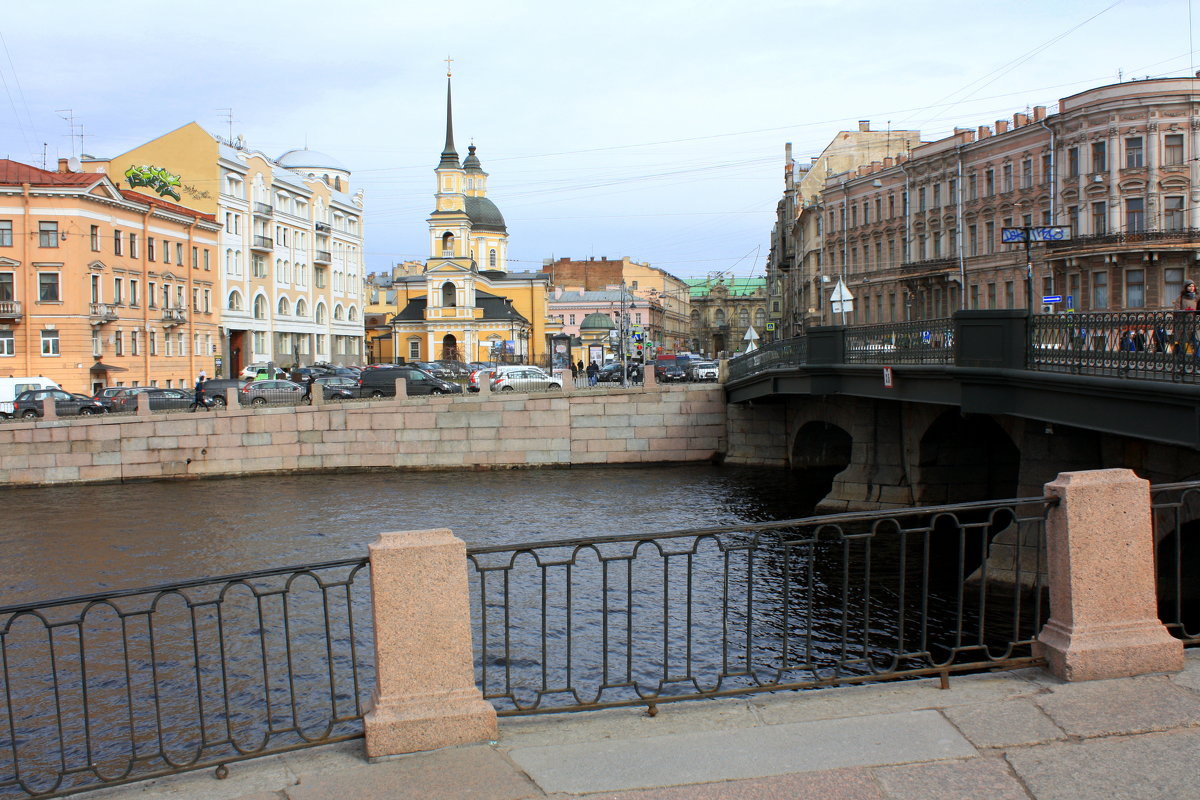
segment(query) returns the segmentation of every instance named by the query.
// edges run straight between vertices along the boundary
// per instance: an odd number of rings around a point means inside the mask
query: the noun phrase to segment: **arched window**
[[[699,309],[692,309],[691,314],[691,321],[693,326],[698,326],[700,322],[701,315]]]
[[[227,306],[228,310],[233,311],[243,311],[243,304],[242,295],[236,289],[228,295]]]
[[[348,310],[347,318],[349,322],[354,322],[358,321],[358,314],[357,310],[355,306],[350,306]]]
[[[491,249],[489,252],[489,267],[495,268],[497,265],[497,253],[495,249]]]
[[[716,325],[720,326],[726,324],[726,316],[724,311],[721,307],[714,310],[714,321]]]
[[[756,330],[765,330],[766,318],[766,312],[764,308],[760,308],[755,311],[754,323]]]
[[[454,237],[451,232],[447,232],[442,235],[442,256],[454,256]]]
[[[315,322],[318,324],[325,324],[326,320],[326,307],[324,303],[317,303],[315,315]]]
[[[738,325],[742,328],[748,328],[750,325],[750,318],[749,309],[743,308],[739,310],[738,319]]]
[[[267,302],[265,296],[261,295],[255,296],[253,313],[254,319],[267,319]]]
[[[308,313],[307,302],[302,298],[297,300],[295,312],[298,317],[307,317]]]
[[[454,284],[448,281],[442,285],[442,307],[454,307],[456,304],[456,293]]]
[[[277,311],[279,315],[290,315],[290,305],[288,299],[285,297],[281,297],[278,302],[277,307]]]
[[[334,321],[343,321],[345,315],[343,306],[340,304],[336,304],[334,309],[333,316]]]

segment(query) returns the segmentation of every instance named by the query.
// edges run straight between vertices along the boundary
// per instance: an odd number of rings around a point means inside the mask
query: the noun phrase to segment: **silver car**
[[[559,378],[549,375],[540,368],[531,366],[508,368],[494,377],[491,382],[491,391],[521,391],[525,392],[555,390],[561,390],[562,384]]]
[[[692,365],[689,370],[690,376],[693,381],[701,382],[710,381],[714,382],[718,380],[719,372],[718,365],[714,362],[701,361]]]

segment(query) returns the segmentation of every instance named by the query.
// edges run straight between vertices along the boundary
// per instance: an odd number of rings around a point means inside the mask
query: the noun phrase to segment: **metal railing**
[[[1196,312],[1154,311],[1150,312],[1083,313],[1032,316],[1029,321],[1029,344],[1027,349],[1026,366],[1029,370],[1189,383],[1197,383],[1200,363],[1200,340]]]
[[[269,250],[273,249],[274,245],[273,239],[269,237],[261,235],[253,235],[252,246],[253,249],[265,250]]]
[[[1151,486],[1151,502],[1155,539],[1155,565],[1160,619],[1171,633],[1189,646],[1200,646],[1200,481],[1185,482]]]
[[[1070,239],[1046,242],[1051,249],[1067,249],[1090,246],[1114,244],[1118,245],[1163,242],[1200,242],[1200,229],[1190,228],[1179,228],[1175,229],[1151,229],[1140,231],[1074,236]]]
[[[1052,502],[1041,497],[662,533],[469,548],[478,684],[501,716],[659,703],[685,699],[859,682],[1034,663],[1032,644],[1045,619],[1042,560],[1045,512]],[[1006,573],[997,576],[981,556],[997,540],[1012,546]]]
[[[955,327],[952,318],[937,319],[890,323],[850,328],[845,330],[845,363],[889,364],[953,364],[955,359]]]
[[[361,736],[362,709],[374,677],[367,559],[360,558],[77,597],[45,603],[0,607],[0,797],[49,797]]]
[[[808,359],[808,342],[807,337],[802,336],[784,340],[766,343],[753,352],[731,359],[728,363],[728,380],[736,380],[760,372],[778,368],[796,368],[806,363]]]

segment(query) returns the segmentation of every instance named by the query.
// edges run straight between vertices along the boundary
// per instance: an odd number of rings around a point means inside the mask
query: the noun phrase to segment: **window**
[[[1005,282],[1004,290],[1005,298],[1005,308],[1015,308],[1015,290],[1014,281],[1009,280]]]
[[[140,354],[139,334],[137,330],[130,332],[130,345],[131,355],[136,356]]]
[[[99,225],[90,225],[90,247],[92,251],[98,252],[100,249],[100,240]]]
[[[162,244],[163,258],[163,264],[171,264],[171,242],[164,240]]]
[[[59,332],[56,330],[43,330],[41,333],[41,352],[42,356],[60,356],[59,343]]]
[[[1126,168],[1138,168],[1144,165],[1143,137],[1130,137],[1125,139],[1125,151],[1126,157],[1125,164]]]
[[[925,187],[920,187],[918,190],[918,212],[922,212],[926,210],[926,191]]]
[[[1095,235],[1102,235],[1107,232],[1106,217],[1106,202],[1096,202],[1092,204],[1092,233]]]
[[[1181,292],[1184,284],[1184,268],[1168,268],[1163,270],[1164,282],[1164,291],[1162,296],[1165,300],[1164,305],[1168,305],[1172,302],[1173,298],[1177,298]]]
[[[206,249],[203,252],[203,267],[206,271],[210,270],[210,251]]]
[[[489,249],[489,265],[492,269],[497,267],[497,253],[495,249]]]
[[[191,249],[191,265],[193,269],[197,268],[199,265],[199,251],[198,247],[194,246]]]
[[[48,222],[39,222],[39,246],[45,248],[57,248],[59,240],[58,222],[54,221]]]
[[[200,311],[200,292],[199,288],[192,288],[192,309],[195,313]]]
[[[1179,165],[1184,163],[1184,138],[1183,134],[1168,134],[1164,137],[1163,158],[1163,165]]]
[[[997,300],[997,286],[995,282],[987,284],[987,309],[995,309]]]
[[[974,256],[978,255],[978,234],[977,225],[970,225],[968,228],[968,253],[970,256]]]
[[[176,254],[176,263],[180,265],[184,265],[184,260],[183,245],[180,241],[175,244]],[[193,266],[195,266],[195,252],[196,248],[193,248]]]
[[[114,339],[114,354],[117,356],[124,356],[124,343],[123,345],[124,335],[122,331],[119,330],[115,332]]]
[[[15,336],[13,330],[0,330],[0,357],[7,356],[15,356]]]
[[[265,297],[259,294],[254,300],[253,315],[255,319],[265,319],[267,315],[267,305]]]
[[[420,339],[414,338],[408,340],[409,348],[409,360],[420,360]]]
[[[130,279],[129,284],[129,305],[136,308],[139,304],[138,290],[139,286],[137,279]]]
[[[123,301],[123,279],[119,277],[115,277],[114,282],[113,303],[120,305]]]
[[[1067,154],[1067,171],[1068,177],[1076,177],[1080,174],[1079,149],[1078,147],[1073,147],[1068,149]]]
[[[156,257],[155,251],[156,249],[155,244],[155,239],[152,237],[147,237],[147,257],[149,261],[154,261]]]
[[[1145,230],[1145,217],[1144,212],[1145,202],[1144,198],[1128,198],[1126,201],[1126,232],[1141,232]]]
[[[985,236],[984,247],[987,254],[994,252],[994,247],[996,240],[995,223],[990,221],[985,224]]]
[[[202,309],[204,313],[211,313],[211,290],[206,287],[203,291],[203,307]]]
[[[157,336],[157,332],[152,330],[148,332],[148,343],[149,355],[156,356],[158,351]]]
[[[1052,181],[1053,171],[1053,164],[1052,155],[1047,153],[1042,156],[1042,179],[1043,183],[1049,183]]]
[[[1027,158],[1022,161],[1021,188],[1024,189],[1032,188],[1033,184],[1033,162],[1031,158]]]
[[[1145,271],[1141,269],[1131,269],[1125,273],[1125,307],[1129,309],[1145,307]]]
[[[1094,272],[1092,275],[1092,302],[1091,306],[1092,310],[1103,310],[1108,308],[1108,276],[1107,272]]]
[[[1068,224],[1070,225],[1072,234],[1078,234],[1080,230],[1079,225],[1079,207],[1075,205],[1067,207]]]
[[[1185,198],[1182,196],[1168,196],[1164,198],[1164,222],[1163,226],[1165,230],[1182,230],[1185,226],[1184,203]]]
[[[11,247],[13,243],[12,235],[13,235],[12,220],[0,220],[0,246],[5,247]]]
[[[1013,165],[1010,163],[1003,166],[1003,192],[1011,192],[1013,189]]]
[[[15,280],[14,273],[8,272],[0,273],[0,301],[11,301],[15,299]]]
[[[128,237],[129,247],[129,256],[132,258],[139,258],[138,245],[138,236],[134,233],[130,233]]]
[[[1106,171],[1106,143],[1103,141],[1093,143],[1091,148],[1092,162],[1092,172],[1097,173]]]
[[[38,280],[39,290],[38,294],[39,302],[55,303],[61,301],[60,288],[60,277],[59,273],[53,272],[42,272],[38,274]]]
[[[940,183],[934,183],[932,189],[932,202],[931,206],[938,209],[941,205],[941,188]]]
[[[567,324],[573,325],[577,324],[576,323],[576,315],[574,314],[570,314],[569,317],[569,323]]]
[[[985,173],[985,196],[991,196],[995,194],[995,173],[994,169],[988,169]]]
[[[267,276],[266,260],[260,254],[254,254],[252,257],[252,275],[255,277],[263,278]]]

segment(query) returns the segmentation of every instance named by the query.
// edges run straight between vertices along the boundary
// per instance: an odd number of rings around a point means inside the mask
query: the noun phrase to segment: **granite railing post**
[[[151,413],[149,393],[138,393],[136,396],[136,416],[149,416]]]
[[[239,389],[236,387],[226,387],[224,394],[227,410],[233,410],[239,408]]]
[[[475,686],[465,544],[446,528],[382,534],[369,548],[370,554],[377,685],[364,722],[367,757],[376,758],[494,739],[497,735],[496,712]]]
[[[1181,670],[1184,665],[1183,642],[1171,636],[1158,617],[1154,565],[1154,541],[1149,483],[1126,468],[1062,473],[1045,487],[1048,495],[1061,499],[1049,512],[1047,522],[1047,547],[1050,590],[1050,618],[1039,635],[1037,650],[1046,658],[1050,672],[1067,681],[1093,680]]]
[[[655,362],[651,360],[643,364],[642,374],[643,378],[643,389],[655,388],[657,384],[655,372]]]
[[[407,391],[407,380],[404,378],[395,378],[395,401],[402,401],[406,400],[408,396]]]
[[[53,420],[58,418],[56,403],[56,400],[52,397],[45,397],[42,402],[42,419],[47,420]]]

